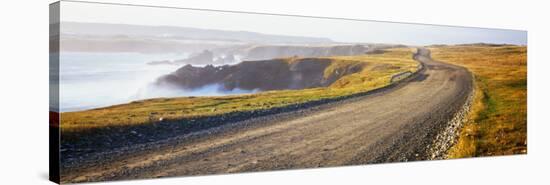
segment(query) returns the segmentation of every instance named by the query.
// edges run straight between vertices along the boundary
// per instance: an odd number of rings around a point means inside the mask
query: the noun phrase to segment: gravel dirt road
[[[430,58],[429,50],[420,48],[415,59],[424,64],[424,68],[417,75],[398,85],[376,93],[319,106],[303,110],[259,118],[207,130],[147,147],[138,152],[133,152],[117,159],[102,161],[87,166],[64,170],[61,181],[66,182],[73,182],[128,179],[211,174],[335,166],[422,160],[426,159],[430,156],[429,149],[436,136],[465,102],[472,88],[472,77],[466,69],[445,63],[434,61]]]

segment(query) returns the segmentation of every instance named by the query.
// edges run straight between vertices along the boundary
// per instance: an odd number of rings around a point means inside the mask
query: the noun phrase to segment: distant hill
[[[117,24],[95,23],[67,22],[62,22],[61,30],[62,34],[69,35],[105,36],[111,36],[142,37],[148,37],[178,40],[212,40],[256,43],[295,43],[299,44],[310,43],[332,43],[333,41],[327,38],[292,36],[266,34],[244,31],[232,31],[194,28],[188,27],[162,26],[149,26],[139,25]]]
[[[219,51],[234,53],[253,45],[270,45],[274,44],[293,45],[314,45],[331,44],[336,43],[331,40],[326,38],[274,35],[243,31],[231,31],[168,26],[153,26],[118,24],[94,23],[66,22],[61,22],[61,28],[60,47],[61,51],[108,52],[126,52],[157,53],[180,52],[191,53],[200,52],[204,50]]]

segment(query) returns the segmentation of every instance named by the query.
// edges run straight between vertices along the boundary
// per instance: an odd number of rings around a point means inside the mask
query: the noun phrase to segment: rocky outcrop
[[[193,55],[186,59],[178,60],[174,61],[175,63],[184,64],[212,64],[214,59],[214,55],[211,51],[207,50],[205,50],[201,52]]]
[[[236,62],[237,61],[234,55],[228,54],[230,55],[225,55],[215,56],[215,55],[212,51],[208,50],[204,50],[204,51],[191,55],[189,58],[171,61],[172,60],[165,60],[148,62],[147,64],[152,65],[183,65],[188,64],[199,65],[203,65],[214,64],[218,65],[231,64]]]
[[[325,69],[333,62],[329,59],[313,58],[289,58],[285,59],[279,59],[256,61],[247,61],[234,65],[230,65],[218,66],[208,65],[204,67],[195,67],[191,65],[184,66],[171,74],[160,77],[156,82],[157,85],[168,85],[190,90],[211,84],[217,84],[221,85],[222,90],[232,90],[236,89],[249,90],[258,90],[262,91],[271,90],[294,89],[301,89],[328,86],[343,76],[361,71],[363,65],[355,65],[339,70],[337,74],[325,74]]]
[[[296,56],[301,57],[313,57],[336,56],[348,56],[364,54],[368,51],[368,47],[361,45],[343,45],[321,46],[302,46],[294,45],[296,46],[288,45],[263,45],[250,48],[247,52],[246,60],[262,60],[275,58],[290,57]]]
[[[238,61],[237,59],[234,55],[230,54],[228,55],[220,56],[214,59],[214,63],[217,64],[229,64],[234,63]]]
[[[245,47],[240,46],[220,48],[209,50],[204,50],[201,52],[195,53],[188,58],[172,61],[167,60],[150,62],[147,64],[154,65],[166,64],[181,65],[189,64],[202,65],[210,64],[217,65],[232,64],[240,61],[235,58],[235,55],[244,56],[244,60],[250,61],[263,60],[268,60],[277,58],[300,57],[304,58],[313,57],[340,56],[349,56],[365,54],[379,54],[383,53],[382,47],[376,46],[371,47],[362,45],[337,45],[321,46],[299,45],[257,45]]]
[[[155,61],[149,62],[146,64],[151,65],[176,65],[175,63],[169,60],[161,60],[159,61]]]

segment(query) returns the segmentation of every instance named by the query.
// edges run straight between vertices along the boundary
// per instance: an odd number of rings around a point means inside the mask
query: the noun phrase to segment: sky
[[[146,25],[159,26],[175,26],[238,31],[248,31],[269,34],[296,36],[323,37],[339,42],[362,43],[384,43],[414,45],[447,44],[480,43],[510,44],[527,45],[527,31],[494,29],[413,24],[371,21],[317,18],[289,16],[256,14],[197,10],[146,7],[73,2],[62,1],[61,6],[61,21]]]

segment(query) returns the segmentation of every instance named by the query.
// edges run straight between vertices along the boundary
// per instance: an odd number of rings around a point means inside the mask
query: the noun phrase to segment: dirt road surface
[[[337,166],[420,160],[427,159],[430,154],[428,150],[438,132],[442,130],[451,118],[465,102],[472,86],[472,77],[466,69],[432,60],[428,49],[419,49],[419,54],[415,58],[426,66],[416,76],[399,85],[377,93],[299,111],[259,118],[192,134],[154,147],[145,148],[141,151],[125,155],[124,158],[97,163],[76,169],[66,169],[62,174],[62,182],[74,182],[179,176],[290,169]]]

